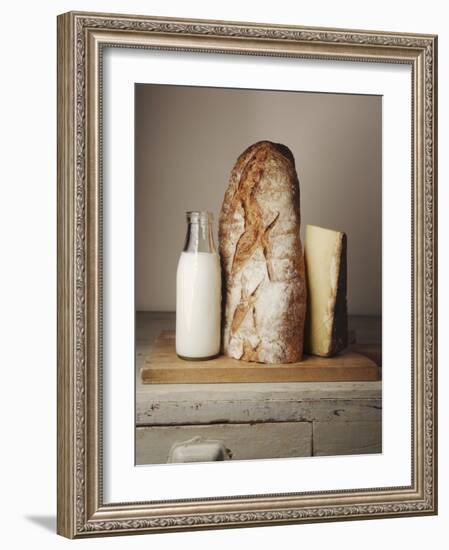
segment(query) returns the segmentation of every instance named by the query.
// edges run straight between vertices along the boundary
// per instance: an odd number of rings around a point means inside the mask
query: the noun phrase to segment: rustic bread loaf
[[[306,308],[306,287],[304,262],[299,230],[300,224],[299,185],[292,153],[286,146],[266,141],[261,141],[251,146],[240,155],[231,173],[229,185],[225,194],[219,221],[219,243],[222,266],[223,296],[223,308],[222,346],[225,354],[236,359],[266,363],[285,363],[301,361],[303,351],[303,336]]]

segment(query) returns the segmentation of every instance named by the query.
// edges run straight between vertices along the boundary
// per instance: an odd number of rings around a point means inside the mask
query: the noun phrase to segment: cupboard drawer
[[[347,455],[367,454],[378,453],[382,452],[382,433],[380,421],[373,422],[359,421],[348,422],[344,421],[338,422],[313,422],[313,456],[320,456]]]
[[[220,441],[228,449],[233,460],[275,458],[312,456],[312,422],[268,422],[252,424],[228,424],[173,426],[154,426],[136,427],[136,464],[156,464],[167,463],[169,456],[170,450],[174,444],[190,440],[195,437]]]

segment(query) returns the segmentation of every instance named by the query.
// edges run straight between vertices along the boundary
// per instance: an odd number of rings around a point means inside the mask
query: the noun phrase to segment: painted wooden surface
[[[240,459],[268,457],[266,453],[282,452],[284,456],[308,456],[304,448],[310,448],[310,454],[318,455],[355,454],[381,452],[381,382],[313,382],[198,384],[141,384],[140,371],[157,335],[163,330],[173,330],[175,321],[172,313],[144,314],[137,316],[136,331],[136,454],[139,465],[166,462],[165,456],[174,442],[184,441],[198,435],[220,440],[223,433],[232,434],[234,451],[238,443]],[[380,361],[380,325],[376,319],[360,318],[355,321],[350,318],[350,325],[356,332],[357,345],[368,346]],[[299,454],[298,445],[289,424],[297,427],[304,436],[301,446],[303,454]],[[263,445],[258,434],[268,434]],[[249,430],[250,426],[260,429]],[[273,442],[270,450],[270,438]]]
[[[293,395],[289,398],[283,399],[270,398],[266,399],[259,399],[260,394],[254,393],[246,399],[237,394],[233,398],[213,400],[208,396],[204,399],[197,395],[193,400],[167,400],[156,398],[148,405],[140,403],[137,410],[137,426],[144,426],[149,425],[156,426],[186,424],[207,424],[219,422],[223,423],[284,421],[307,422],[317,421],[322,422],[331,422],[338,419],[350,421],[356,419],[380,422],[382,404],[380,398],[372,399],[319,399],[303,400],[300,394]]]
[[[382,449],[381,421],[371,422],[349,421],[344,422],[340,421],[332,422],[313,422],[313,456],[319,456],[361,454],[380,453]]]
[[[264,384],[233,384],[219,385],[215,384],[193,385],[153,385],[150,393],[144,385],[145,391],[138,390],[136,404],[136,417],[137,425],[207,424],[213,422],[230,423],[234,422],[301,421],[324,421],[357,419],[371,421],[379,421],[381,416],[381,387],[379,381],[370,384],[354,382],[350,383],[304,383]]]
[[[297,457],[311,456],[312,450],[312,424],[307,422],[284,422],[280,423],[242,424],[220,424],[208,426],[147,427],[139,427],[136,431],[136,464],[159,464],[168,462],[170,449],[174,444],[191,439],[196,436],[218,440],[222,441],[231,454],[232,460]]]
[[[375,362],[367,356],[349,349],[331,358],[306,355],[300,363],[282,364],[259,364],[236,360],[222,355],[214,359],[202,361],[190,361],[179,358],[175,351],[175,331],[162,331],[154,341],[151,352],[147,355],[144,365],[141,369],[142,384],[151,384],[169,383],[178,384],[205,383],[225,383],[240,382],[244,383],[265,382],[332,381],[351,381],[378,380],[378,368]]]

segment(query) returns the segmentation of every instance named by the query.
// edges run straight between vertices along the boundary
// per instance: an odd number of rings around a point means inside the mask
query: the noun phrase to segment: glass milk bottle
[[[212,229],[213,214],[199,210],[186,213],[187,221],[187,233],[184,247],[178,262],[176,284],[176,352],[181,358],[193,360],[204,360],[218,355],[220,351],[221,323],[221,272],[219,256],[215,247]]]

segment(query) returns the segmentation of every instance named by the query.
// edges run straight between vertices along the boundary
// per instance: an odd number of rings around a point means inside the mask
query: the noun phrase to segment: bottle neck
[[[216,249],[213,236],[212,225],[209,221],[203,220],[198,220],[196,221],[188,221],[186,237],[183,252],[194,253],[216,253]]]

